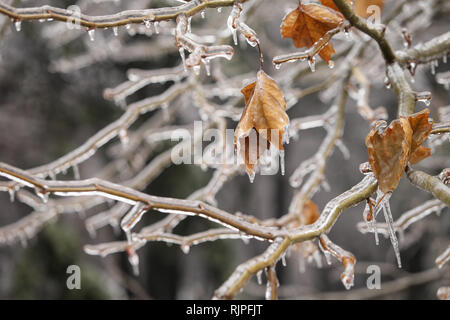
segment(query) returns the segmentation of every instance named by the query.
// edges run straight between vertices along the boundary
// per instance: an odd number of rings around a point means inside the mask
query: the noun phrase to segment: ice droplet
[[[255,178],[255,172],[249,173],[247,172],[250,182],[251,183],[253,183]]]
[[[222,7],[218,7],[217,10],[218,13],[221,13],[222,11]]]
[[[186,72],[187,72],[186,60],[184,48],[180,46],[179,51],[182,61],[185,73]]]
[[[150,29],[152,25],[152,22],[149,20],[144,20],[145,27],[148,29]]]
[[[91,41],[94,41],[95,39],[95,29],[89,29],[88,32],[89,37]]]
[[[286,255],[284,252],[281,257],[281,259],[283,267],[286,267],[287,265],[286,259]]]
[[[384,79],[384,84],[387,89],[390,89],[391,87],[391,83],[388,77],[386,76]]]
[[[332,69],[333,69],[335,65],[334,61],[330,60],[329,59],[328,64],[329,68]]]
[[[311,72],[315,72],[315,59],[316,58],[312,57],[308,59],[308,63],[311,70]]]
[[[127,251],[128,255],[128,260],[133,269],[133,272],[135,276],[138,276],[139,274],[139,258],[134,249],[133,248],[129,248]]]
[[[183,245],[180,247],[184,254],[188,254],[190,250],[190,246],[188,245]]]
[[[21,31],[21,20],[15,20],[14,23],[16,31],[19,32]]]
[[[201,13],[201,18],[204,19],[205,19],[206,13],[205,15],[205,10],[202,10]]]
[[[35,190],[36,195],[40,198],[41,198],[44,203],[47,203],[48,201],[49,195],[48,197],[48,192],[45,190],[38,187],[36,187]]]
[[[234,45],[238,45],[237,30],[235,28],[231,28],[231,31],[233,39]]]
[[[285,175],[285,152],[284,150],[280,150],[279,154],[280,156],[280,163],[281,171],[281,175]]]
[[[210,68],[210,61],[208,59],[204,59],[203,61],[205,68],[207,76],[210,76],[211,75]]]
[[[193,68],[195,75],[198,75],[196,76],[200,75],[200,66],[198,65],[194,66]]]
[[[341,276],[341,280],[344,286],[347,290],[351,289],[351,288],[354,284],[354,275],[352,274],[343,273]]]
[[[113,29],[113,32],[114,36],[118,36],[118,28],[119,27],[115,26],[111,29]]]
[[[274,64],[275,67],[278,71],[281,67],[281,65],[279,62],[278,64]]]
[[[10,187],[9,189],[8,187],[8,190],[10,198],[10,202],[14,202],[15,198],[15,189],[14,187]]]
[[[128,144],[129,140],[128,133],[126,129],[122,129],[119,131],[119,135],[122,145],[124,146]]]
[[[421,102],[423,102],[426,106],[430,106],[432,98],[432,96],[431,92],[427,91],[423,91],[425,92],[416,93],[416,101]]]
[[[78,165],[75,165],[71,168],[73,168],[74,179],[76,180],[80,180],[81,179],[80,172]]]
[[[256,275],[257,279],[257,282],[260,286],[262,283],[262,270],[258,271]]]

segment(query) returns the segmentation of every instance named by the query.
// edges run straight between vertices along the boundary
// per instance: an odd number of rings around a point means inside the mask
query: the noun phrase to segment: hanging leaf
[[[260,70],[257,74],[256,81],[248,85],[241,90],[244,96],[245,107],[235,132],[235,145],[239,152],[243,153],[247,173],[251,176],[254,176],[254,167],[260,156],[264,151],[270,149],[270,144],[283,151],[282,138],[289,121],[288,115],[286,113],[286,103],[282,92],[273,79],[268,76],[264,71]],[[244,151],[242,147],[245,146]]]
[[[384,131],[377,127],[373,127],[366,138],[366,145],[368,149],[369,158],[369,162],[378,181],[380,190],[386,193],[395,190],[398,185],[400,179],[408,162],[412,138],[412,131],[410,126],[408,120],[404,118],[394,120]]]
[[[392,191],[396,188],[408,162],[415,164],[431,155],[431,149],[421,146],[432,130],[432,124],[428,119],[429,109],[425,109],[420,112],[414,114],[406,118],[402,118],[392,121],[388,128],[383,131],[376,124],[371,130],[366,138],[366,145],[368,149],[369,157],[369,162],[378,181],[381,191],[386,192]]]
[[[292,38],[295,46],[299,48],[304,47],[310,48],[318,41],[329,31],[337,27],[343,23],[344,19],[341,13],[324,6],[317,4],[303,4],[299,1],[299,6],[284,17],[281,27],[281,34],[283,38]],[[327,63],[330,59],[331,55],[335,53],[333,46],[329,43],[318,53]]]

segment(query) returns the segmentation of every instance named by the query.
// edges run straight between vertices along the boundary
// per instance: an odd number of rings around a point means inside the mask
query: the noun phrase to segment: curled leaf
[[[343,23],[344,19],[341,13],[319,4],[303,4],[300,2],[298,7],[286,15],[283,20],[280,28],[282,37],[285,38],[292,38],[295,46],[299,48],[304,47],[310,48],[318,41],[329,31],[336,28]],[[331,59],[331,55],[335,53],[333,46],[331,44],[327,44],[318,54],[327,62]]]
[[[370,164],[379,184],[380,190],[386,193],[395,190],[404,171],[408,162],[415,164],[431,155],[431,149],[421,146],[430,133],[432,128],[432,124],[428,119],[429,109],[425,109],[420,112],[414,114],[406,118],[402,117],[393,121],[386,130],[381,130],[379,121],[374,125],[366,138],[366,145],[368,149],[369,159]]]
[[[268,76],[264,71],[260,70],[257,74],[256,81],[248,85],[241,90],[244,96],[245,106],[242,115],[235,132],[235,145],[239,152],[244,153],[244,159],[247,173],[251,176],[254,175],[254,167],[260,156],[264,151],[270,149],[270,144],[283,151],[282,138],[289,121],[288,115],[286,113],[286,103],[282,92],[273,79]],[[241,146],[245,146],[243,151]]]
[[[409,160],[410,151],[412,139],[412,130],[407,119],[402,118],[394,120],[384,131],[377,126],[373,127],[366,138],[366,145],[368,149],[369,159],[372,169],[378,181],[380,190],[386,193],[395,190],[398,185],[400,179]]]

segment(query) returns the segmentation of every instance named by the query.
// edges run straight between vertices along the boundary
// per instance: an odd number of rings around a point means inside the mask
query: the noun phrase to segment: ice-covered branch
[[[435,263],[438,268],[443,268],[445,264],[449,261],[450,261],[450,246],[448,246],[444,252],[436,258]]]
[[[337,259],[342,263],[344,267],[344,271],[341,275],[341,280],[343,284],[347,290],[351,288],[354,284],[354,271],[356,260],[354,255],[335,244],[325,235],[321,235],[319,238],[320,248],[324,253],[328,260],[330,255],[334,256]]]
[[[278,260],[279,260],[291,243],[290,238],[277,237],[273,242],[266,250],[265,252],[258,256],[249,260],[246,262],[238,266],[231,276],[215,291],[214,298],[217,299],[232,299],[244,286],[247,283],[251,276],[256,275],[264,269],[275,265]]]
[[[416,65],[431,62],[437,59],[443,58],[446,60],[447,55],[450,51],[450,32],[447,32],[430,40],[424,43],[420,43],[412,48],[406,50],[400,51],[396,51],[395,56],[396,54],[397,61],[404,66],[407,66],[413,63]]]
[[[450,188],[444,184],[442,180],[437,177],[428,175],[427,173],[420,171],[411,169],[410,167],[406,167],[406,173],[408,178],[411,183],[420,189],[429,192],[436,198],[440,200],[448,206],[450,206]]]
[[[156,23],[160,21],[176,19],[179,15],[192,16],[207,8],[214,8],[234,5],[235,0],[194,0],[185,3],[178,6],[154,9],[128,10],[120,12],[116,14],[99,16],[91,16],[81,13],[78,15],[74,14],[73,10],[68,10],[47,5],[40,7],[18,8],[5,4],[4,1],[0,1],[0,13],[10,17],[16,21],[35,20],[46,20],[48,21],[55,20],[77,24],[90,29],[116,27],[134,23],[142,24],[151,23]],[[245,2],[246,0],[240,1]]]
[[[413,224],[424,219],[426,217],[433,213],[439,214],[446,206],[444,203],[437,199],[426,201],[426,202],[419,206],[407,211],[400,216],[393,224],[394,229],[397,233],[402,234],[408,228]],[[376,226],[376,232],[381,233],[386,237],[390,236],[389,235],[388,225],[385,223],[377,223]],[[369,226],[366,222],[360,222],[357,226],[358,230],[363,233],[375,232],[375,230]]]
[[[384,30],[380,31],[371,26],[368,25],[366,21],[357,15],[356,15],[351,6],[346,0],[332,0],[336,5],[340,11],[350,23],[350,24],[366,34],[375,40],[378,44],[385,60],[388,65],[394,63],[396,59],[395,55],[389,43],[386,39],[384,34]]]
[[[343,28],[348,27],[345,22],[343,25],[326,32],[324,36],[319,39],[312,47],[305,51],[286,54],[281,55],[274,57],[272,61],[276,68],[280,68],[281,64],[288,62],[294,62],[298,60],[302,61],[306,61],[310,62],[310,65],[314,65],[315,57],[331,40],[335,35],[342,31]],[[330,68],[334,68],[334,62],[329,59],[328,64]],[[312,71],[316,70],[312,67],[311,67]]]

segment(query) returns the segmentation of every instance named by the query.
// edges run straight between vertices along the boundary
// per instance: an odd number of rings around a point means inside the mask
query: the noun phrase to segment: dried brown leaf
[[[318,4],[303,4],[300,2],[298,7],[286,15],[283,20],[281,27],[280,26],[282,38],[292,38],[295,46],[299,48],[304,47],[310,48],[329,31],[339,26],[344,20],[342,14],[325,6]],[[335,53],[333,46],[329,42],[318,54],[327,62],[331,59],[331,55]]]
[[[395,190],[398,185],[400,179],[409,160],[413,132],[407,119],[401,118],[393,121],[383,132],[377,127],[373,127],[366,138],[366,145],[368,149],[369,158],[369,162],[378,181],[380,190],[386,193]]]
[[[421,146],[432,130],[432,124],[428,119],[429,109],[425,109],[408,117],[394,120],[384,132],[380,132],[376,124],[371,130],[366,138],[366,145],[368,149],[369,157],[369,162],[378,181],[380,189],[384,192],[392,191],[396,188],[401,177],[408,162],[415,164],[431,155],[431,149]]]
[[[260,70],[257,74],[256,81],[248,85],[241,90],[244,96],[245,106],[242,115],[235,132],[235,143],[238,149],[243,149],[239,146],[246,146],[243,150],[246,170],[249,174],[254,174],[254,166],[262,153],[269,148],[271,143],[280,150],[283,150],[282,141],[282,136],[289,121],[288,115],[286,113],[286,103],[282,92],[273,79],[268,76],[264,71]],[[256,148],[251,144],[253,132],[257,144]]]

